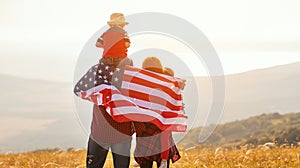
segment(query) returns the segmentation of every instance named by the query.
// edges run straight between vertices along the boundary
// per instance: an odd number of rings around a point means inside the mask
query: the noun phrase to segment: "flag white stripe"
[[[177,124],[186,125],[186,118],[181,117],[171,118],[165,118],[157,113],[150,110],[138,108],[139,107],[129,106],[124,106],[122,107],[118,107],[112,108],[114,112],[114,116],[123,115],[133,114],[137,115],[142,114],[150,116],[157,119],[162,123],[165,125],[170,124]]]
[[[154,110],[158,110],[171,111],[171,109],[170,109],[166,106],[164,106],[160,104],[155,103],[142,100],[129,97],[130,100],[135,104],[141,107],[148,108]]]
[[[100,94],[100,92],[98,97],[97,95],[97,101],[98,105],[101,105],[102,103],[103,98],[103,94]]]
[[[112,99],[110,100],[115,101],[119,101],[124,100],[139,106],[139,105],[134,102],[137,100],[133,100],[135,99],[127,96],[125,96],[121,94],[113,94],[112,97]],[[173,112],[179,114],[185,115],[184,111],[183,110],[179,110],[177,111],[171,110],[167,108],[163,109],[161,108],[157,109],[149,108],[152,110],[166,111]],[[146,105],[145,107],[148,108],[150,107]],[[146,103],[147,103],[147,101],[143,101]],[[139,100],[142,101],[144,100]]]
[[[163,98],[168,101],[175,106],[180,106],[182,105],[182,101],[181,100],[177,100],[172,97],[168,94],[160,90],[156,89],[155,89],[148,87],[133,83],[123,81],[121,87],[125,89],[132,90],[147,94]]]
[[[115,88],[114,91],[116,88],[112,85],[100,84],[102,85],[99,85],[95,87],[89,89],[84,92],[86,92],[86,96],[83,98],[86,98],[94,94],[95,96],[97,93],[100,94],[98,92],[105,89],[113,89],[113,87]]]
[[[162,81],[156,78],[140,73],[139,73],[135,71],[125,70],[124,72],[124,76],[125,74],[133,77],[137,77],[145,80],[150,81],[154,83],[156,83],[169,88],[172,88],[172,91],[177,94],[181,94],[180,89],[173,84],[173,83]]]

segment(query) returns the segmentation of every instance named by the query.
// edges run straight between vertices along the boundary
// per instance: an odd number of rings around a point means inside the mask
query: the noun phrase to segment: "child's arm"
[[[131,43],[129,38],[127,36],[125,39],[125,47],[128,48],[129,48]]]
[[[103,41],[102,36],[98,38],[96,43],[96,47],[101,48],[103,48]]]
[[[127,34],[127,32],[125,32],[125,38],[124,36],[125,40],[125,47],[128,48],[129,48],[131,43],[129,38]]]

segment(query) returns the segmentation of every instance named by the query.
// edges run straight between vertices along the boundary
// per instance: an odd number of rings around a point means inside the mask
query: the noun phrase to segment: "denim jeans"
[[[120,143],[114,144],[108,144],[96,142],[90,137],[88,143],[87,155],[86,162],[86,167],[89,168],[102,168],[104,165],[109,149],[110,148],[112,152],[113,159],[113,163],[115,168],[128,168],[130,163],[130,157],[131,139],[129,139]]]

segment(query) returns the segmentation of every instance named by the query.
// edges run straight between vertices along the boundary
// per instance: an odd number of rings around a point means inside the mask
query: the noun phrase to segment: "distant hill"
[[[72,91],[72,83],[65,83],[48,81],[33,79],[28,79],[1,74],[0,77],[1,81],[0,86],[0,112],[1,116],[0,121],[0,152],[5,152],[10,151],[19,152],[44,148],[57,148],[65,149],[71,147],[80,148],[84,147],[87,136],[83,134],[83,131],[80,127],[76,114]]]
[[[263,144],[267,142],[276,142],[278,145],[287,143],[296,145],[300,140],[300,113],[293,113],[282,115],[278,113],[274,113],[270,114],[264,114],[246,119],[240,120],[218,125],[215,130],[208,139],[201,144],[210,144],[214,146],[236,146],[248,144],[256,145]],[[203,128],[199,127],[191,130],[185,137],[182,143],[187,147],[198,145],[199,134],[202,129]]]
[[[237,74],[227,75],[225,77],[225,91],[224,110],[222,116],[221,123],[225,123],[231,121],[243,119],[265,113],[278,112],[282,114],[300,111],[300,88],[299,90],[300,82],[300,62],[284,65],[280,65],[268,68],[255,70]],[[193,126],[202,126],[208,124],[214,123],[214,121],[205,121],[210,110],[210,106],[213,100],[212,97],[211,79],[207,77],[198,77],[195,78],[198,85],[197,92],[195,89],[188,86],[185,91],[184,100],[187,104],[187,108],[186,112],[192,117],[190,123],[193,123]],[[192,83],[194,79],[189,79],[188,82]],[[196,117],[195,112],[198,112],[198,117]],[[199,99],[199,101],[194,99]]]

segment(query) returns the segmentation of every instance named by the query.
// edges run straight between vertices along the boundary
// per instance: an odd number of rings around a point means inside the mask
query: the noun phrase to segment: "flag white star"
[[[116,68],[116,71],[119,72],[120,70],[120,68]]]
[[[100,79],[102,79],[102,76],[100,75],[97,77]]]
[[[111,71],[109,73],[109,75],[113,76],[111,75],[115,74]]]
[[[86,80],[87,76],[87,75],[85,75],[84,77]]]
[[[95,70],[93,73],[94,77],[96,74]]]
[[[107,76],[105,75],[102,77],[105,79],[107,79]]]
[[[98,72],[101,74],[102,73],[102,69],[101,68]]]
[[[92,80],[91,76],[89,79],[90,83]]]
[[[95,79],[94,84],[97,84],[97,81]]]
[[[88,84],[85,84],[86,89],[88,86]]]
[[[105,78],[104,83],[108,83],[108,79],[107,81]]]
[[[82,85],[83,83],[83,81],[80,81],[79,84]]]
[[[114,79],[115,83],[116,82],[119,80],[116,76]]]
[[[109,66],[105,66],[105,70],[108,70],[109,68]]]

